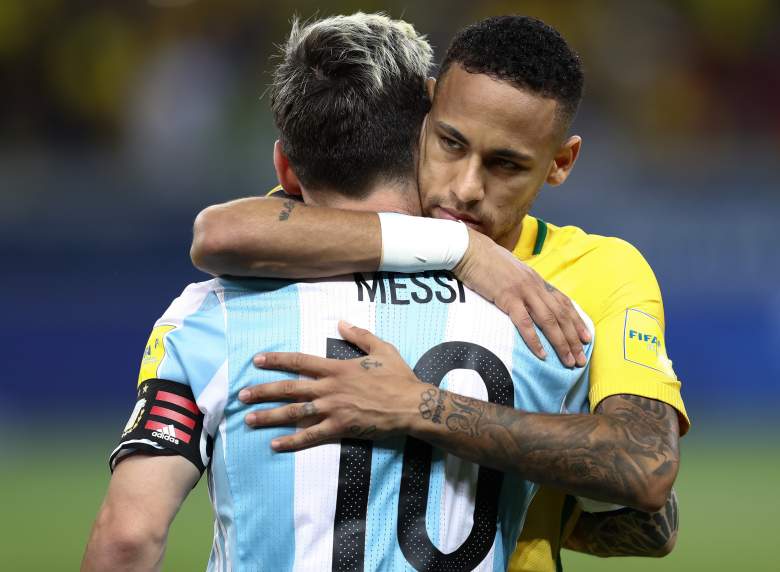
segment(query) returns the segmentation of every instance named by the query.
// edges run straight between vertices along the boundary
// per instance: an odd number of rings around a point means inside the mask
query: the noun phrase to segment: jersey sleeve
[[[681,435],[688,431],[690,424],[681,396],[681,387],[667,354],[663,303],[657,281],[650,267],[639,252],[631,245],[619,239],[609,239],[608,243],[599,249],[591,269],[601,277],[611,276],[609,291],[604,294],[602,310],[595,319],[596,341],[590,368],[590,404],[592,409],[609,396],[620,394],[638,395],[667,403],[679,412]]]
[[[121,459],[136,452],[158,455],[179,455],[189,460],[203,473],[210,460],[213,438],[223,412],[226,393],[226,362],[225,319],[217,280],[188,286],[155,324],[142,356],[137,386],[137,401],[109,462],[112,471]]]

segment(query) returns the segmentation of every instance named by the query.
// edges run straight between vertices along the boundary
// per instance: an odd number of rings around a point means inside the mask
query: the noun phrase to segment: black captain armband
[[[202,474],[209,462],[213,446],[213,440],[203,429],[204,416],[198,407],[190,387],[180,383],[159,379],[149,379],[138,386],[138,399],[131,415],[123,431],[119,444],[110,455],[109,464],[112,472],[122,458],[137,452],[155,455],[180,455],[193,463]]]

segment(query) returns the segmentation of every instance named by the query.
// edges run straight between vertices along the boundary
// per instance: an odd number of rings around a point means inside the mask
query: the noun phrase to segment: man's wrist
[[[442,431],[446,410],[446,392],[430,384],[420,383],[414,390],[413,400],[407,422],[406,433],[411,436],[423,440],[428,440],[434,438]]]
[[[468,227],[462,223],[454,221],[416,217],[394,213],[379,213],[382,241],[382,252],[379,267],[379,271],[408,272],[419,272],[427,270],[452,270],[461,260],[469,245],[470,236]]]

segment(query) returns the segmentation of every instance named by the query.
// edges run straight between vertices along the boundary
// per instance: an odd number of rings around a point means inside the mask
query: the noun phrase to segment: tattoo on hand
[[[367,370],[369,369],[382,367],[382,363],[375,360],[371,360],[367,357],[360,361],[360,364],[363,369]]]
[[[282,209],[278,216],[278,221],[285,221],[289,219],[296,205],[296,201],[289,199],[284,201]]]
[[[349,428],[349,432],[353,437],[358,438],[369,438],[376,433],[376,426],[374,425],[368,426],[370,427],[363,428],[358,425],[354,425]]]
[[[317,415],[318,413],[317,407],[315,406],[313,402],[304,403],[301,409],[301,415],[302,417],[314,415]]]
[[[545,288],[548,292],[553,293],[558,291],[558,289],[556,288],[548,282],[546,281],[545,280],[544,285]]]

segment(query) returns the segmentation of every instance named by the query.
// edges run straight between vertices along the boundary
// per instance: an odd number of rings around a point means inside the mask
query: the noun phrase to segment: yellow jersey
[[[595,344],[590,364],[590,406],[592,411],[604,398],[618,394],[633,394],[665,402],[677,410],[680,421],[680,434],[685,434],[690,425],[680,393],[680,386],[667,355],[664,336],[665,327],[663,306],[659,287],[650,266],[633,246],[621,239],[588,234],[574,226],[556,227],[530,215],[524,218],[521,235],[513,251],[516,257],[537,271],[542,277],[579,304],[595,323]],[[580,512],[576,500],[560,491],[542,487],[532,502],[519,540],[508,570],[512,572],[554,572],[561,569],[560,552],[562,542],[574,528]]]

